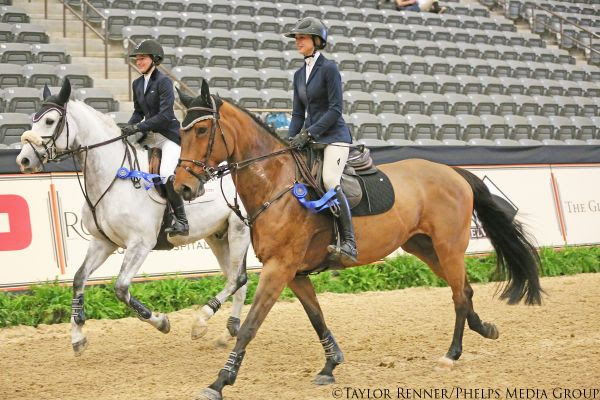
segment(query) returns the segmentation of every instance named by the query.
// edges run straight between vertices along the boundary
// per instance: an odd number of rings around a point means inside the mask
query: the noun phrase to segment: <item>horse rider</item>
[[[189,232],[189,227],[185,212],[183,200],[173,189],[174,174],[180,155],[180,123],[175,116],[173,109],[174,103],[174,93],[171,79],[159,71],[158,66],[163,60],[164,56],[163,48],[157,41],[149,39],[141,42],[132,50],[129,56],[135,59],[136,67],[142,75],[133,81],[132,86],[134,105],[134,111],[127,125],[122,127],[122,133],[130,135],[128,140],[150,147],[156,147],[162,149],[162,157],[159,176],[167,178],[165,184],[160,177],[154,179],[155,185],[164,185],[168,201],[173,211],[172,224],[164,230],[169,234],[187,236]]]
[[[327,28],[321,20],[313,17],[306,17],[298,21],[291,31],[285,34],[286,37],[295,39],[297,50],[304,56],[305,64],[294,73],[293,107],[292,119],[287,133],[293,147],[302,148],[311,140],[325,143],[322,178],[326,190],[334,189],[340,210],[338,220],[340,227],[341,242],[339,246],[329,245],[328,250],[334,257],[338,257],[344,262],[356,262],[357,254],[355,238],[350,209],[345,195],[340,185],[342,175],[349,153],[349,146],[352,142],[350,131],[342,117],[343,102],[341,77],[336,63],[324,57],[320,50],[324,49],[327,43]]]

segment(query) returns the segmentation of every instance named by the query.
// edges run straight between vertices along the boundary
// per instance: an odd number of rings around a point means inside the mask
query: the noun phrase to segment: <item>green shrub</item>
[[[381,263],[337,271],[327,271],[310,277],[317,292],[350,293],[391,290],[417,286],[446,286],[446,282],[435,275],[423,262],[410,255],[403,255],[387,259]],[[55,282],[49,283],[31,287],[29,291],[19,294],[0,292],[0,326],[50,324],[70,321],[72,288]],[[209,276],[198,279],[188,279],[175,276],[167,279],[134,284],[130,287],[132,294],[151,309],[167,312],[204,304],[224,287],[225,279],[221,276]],[[581,273],[600,272],[600,248],[566,248],[560,251],[546,248],[539,251],[542,262],[541,276],[557,276]],[[114,282],[104,285],[87,286],[85,293],[85,305],[86,317],[90,319],[114,319],[132,316],[132,312],[117,299],[114,293]],[[496,259],[494,254],[480,257],[466,257],[465,262],[470,282],[481,283],[495,281],[499,279],[494,273]],[[249,273],[247,303],[251,302],[257,287],[259,274]],[[281,295],[282,300],[295,297],[290,289],[286,288]]]

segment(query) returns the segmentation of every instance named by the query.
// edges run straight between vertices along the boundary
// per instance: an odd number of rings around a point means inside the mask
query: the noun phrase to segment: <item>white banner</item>
[[[89,236],[81,222],[83,198],[74,173],[54,173],[33,175],[0,175],[0,289],[7,289],[50,280],[71,281],[85,257]],[[600,243],[600,235],[596,233],[600,220],[600,187],[595,183],[600,181],[600,165],[554,166],[547,165],[523,166],[473,167],[467,168],[482,179],[494,194],[504,198],[518,210],[517,218],[525,224],[538,246],[553,246],[595,244]],[[167,251],[152,251],[137,276],[162,276],[173,273],[196,274],[220,270],[216,259],[204,241]],[[118,273],[123,257],[122,251],[118,250],[92,275],[92,280],[110,279]],[[489,252],[492,246],[474,219],[471,231],[470,253]],[[248,267],[261,267],[252,250],[248,257]]]

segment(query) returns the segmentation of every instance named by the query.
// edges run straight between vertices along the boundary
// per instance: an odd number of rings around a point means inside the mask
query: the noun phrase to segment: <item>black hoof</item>
[[[85,338],[77,342],[72,344],[73,349],[75,356],[81,356],[82,354],[86,349],[88,345],[88,342],[86,338]]]
[[[314,378],[312,382],[317,385],[327,385],[335,383],[335,377],[331,375],[323,375],[319,374]]]
[[[215,390],[210,388],[205,388],[196,398],[196,400],[222,400],[222,397],[221,393],[220,393]]]

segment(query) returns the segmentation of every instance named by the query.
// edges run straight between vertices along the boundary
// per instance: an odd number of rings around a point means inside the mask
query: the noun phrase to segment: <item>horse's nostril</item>
[[[24,167],[28,167],[30,163],[29,159],[27,157],[23,157],[21,161],[21,165]]]
[[[189,201],[192,197],[192,192],[191,188],[184,184],[184,185],[181,186],[181,194],[184,199]]]

